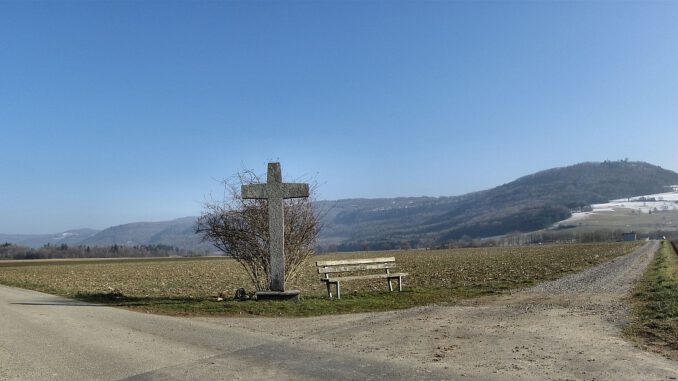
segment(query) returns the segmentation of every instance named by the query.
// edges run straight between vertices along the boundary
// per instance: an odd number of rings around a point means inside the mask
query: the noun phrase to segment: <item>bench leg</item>
[[[388,287],[390,292],[394,291],[393,290],[392,281],[391,283],[392,279],[391,278],[387,278]]]
[[[336,282],[337,298],[338,299],[340,299],[341,295],[341,293],[340,282]]]
[[[402,292],[402,277],[398,277],[398,280],[399,292]]]
[[[328,295],[328,296],[331,300],[332,297],[331,286],[330,282],[326,282],[327,289]]]

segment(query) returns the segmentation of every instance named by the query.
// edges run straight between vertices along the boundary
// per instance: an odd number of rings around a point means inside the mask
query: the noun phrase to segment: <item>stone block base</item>
[[[299,301],[300,290],[290,290],[282,292],[276,291],[259,291],[255,293],[256,300],[268,300],[291,301]]]

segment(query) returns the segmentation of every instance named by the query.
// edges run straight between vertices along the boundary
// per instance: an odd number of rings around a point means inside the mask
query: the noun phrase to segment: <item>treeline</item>
[[[488,216],[484,219],[476,219],[474,224],[465,225],[449,230],[437,240],[437,244],[443,244],[450,241],[459,240],[466,236],[479,237],[489,237],[503,235],[508,232],[517,231],[535,231],[550,226],[559,221],[565,220],[571,216],[570,209],[562,205],[540,205],[536,203],[525,203],[526,206],[519,210],[509,210],[502,213],[498,212],[493,216]]]
[[[46,245],[40,248],[32,248],[16,245],[10,243],[0,244],[0,260],[5,260],[12,259],[16,260],[31,259],[59,259],[82,258],[131,258],[154,257],[187,256],[195,256],[204,255],[207,253],[179,249],[175,247],[166,245],[146,245],[130,246],[114,245],[106,247],[90,246],[69,246],[65,244],[59,245]]]
[[[497,242],[499,246],[509,246],[539,244],[543,244],[580,243],[615,242],[624,241],[624,234],[629,231],[600,229],[595,231],[562,231],[556,230],[522,234],[514,234],[499,238]],[[678,236],[678,231],[671,231],[660,230],[650,233],[637,233],[637,240],[654,239],[662,239],[662,237],[674,237]]]
[[[474,238],[467,235],[441,243],[429,238],[406,240],[355,241],[338,244],[327,245],[317,247],[318,252],[343,252],[424,249],[434,249],[509,246],[516,246],[550,244],[585,243],[612,242],[623,241],[625,231],[619,230],[601,230],[586,232],[560,231],[556,230],[531,233],[515,233],[488,239]],[[671,231],[659,230],[655,232],[637,235],[637,240],[652,239],[661,239],[665,237],[678,237],[678,231]],[[678,246],[678,239],[674,243]]]

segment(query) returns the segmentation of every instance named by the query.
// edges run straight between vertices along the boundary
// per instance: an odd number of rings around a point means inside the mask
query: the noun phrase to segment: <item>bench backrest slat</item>
[[[395,262],[389,262],[385,263],[369,264],[347,265],[340,265],[324,267],[318,267],[318,273],[322,274],[329,273],[346,272],[357,271],[372,270],[387,269],[391,269],[396,267]]]
[[[317,267],[333,266],[340,265],[353,265],[368,264],[390,262],[395,262],[395,257],[387,257],[385,258],[371,258],[355,259],[339,260],[321,261],[317,261],[316,264]]]
[[[395,257],[387,257],[385,258],[373,258],[351,259],[341,260],[319,261],[316,262],[317,269],[319,274],[324,274],[325,277],[329,277],[330,273],[350,272],[372,270],[385,270],[388,274],[390,269],[396,268]]]

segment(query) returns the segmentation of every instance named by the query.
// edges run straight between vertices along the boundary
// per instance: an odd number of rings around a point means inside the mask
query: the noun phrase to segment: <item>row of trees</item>
[[[499,241],[500,245],[524,245],[544,243],[582,243],[605,242],[611,242],[622,241],[624,233],[628,233],[628,231],[618,229],[614,230],[602,229],[585,232],[551,231],[532,233],[511,235],[504,237]],[[662,230],[658,230],[651,232],[638,234],[638,239],[661,239],[661,237],[678,237],[678,231]]]
[[[82,258],[128,258],[151,257],[188,256],[193,256],[202,254],[165,245],[148,245],[130,246],[114,245],[106,247],[74,246],[69,246],[65,244],[59,245],[46,245],[40,248],[31,248],[8,243],[0,245],[0,259],[13,259],[17,260],[30,259],[59,259]]]
[[[465,235],[458,239],[453,239],[442,243],[436,242],[431,239],[402,240],[356,241],[339,244],[331,244],[318,246],[317,251],[322,252],[378,251],[385,250],[435,249],[480,247],[513,246],[544,244],[588,243],[601,242],[615,242],[623,240],[623,234],[627,231],[619,230],[609,230],[602,229],[586,232],[560,231],[556,230],[533,233],[515,233],[488,239],[475,238]],[[660,239],[660,237],[678,237],[678,231],[658,230],[650,233],[638,235],[638,239]]]

